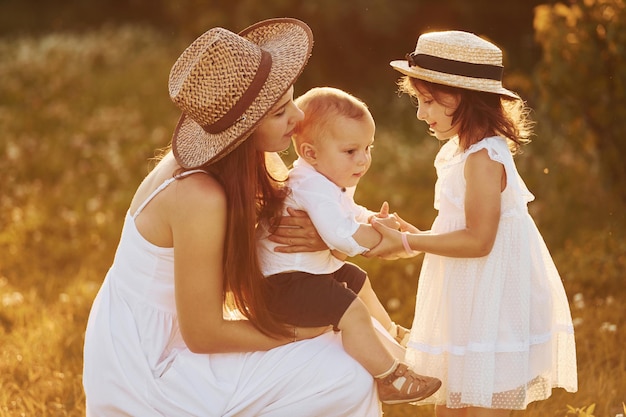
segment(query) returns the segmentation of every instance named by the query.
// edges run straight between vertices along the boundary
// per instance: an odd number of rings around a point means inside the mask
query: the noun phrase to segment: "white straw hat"
[[[309,27],[299,20],[287,18],[265,20],[249,27],[238,34],[219,28],[210,29],[193,42],[180,56],[170,71],[169,82],[169,93],[172,100],[183,112],[173,135],[172,147],[175,158],[183,168],[193,168],[216,161],[230,152],[250,135],[258,123],[286,92],[301,73],[310,56],[313,44],[313,36]]]
[[[503,66],[502,61],[502,51],[495,45],[471,33],[460,31],[442,31],[422,34],[418,39],[415,51],[406,55],[406,60],[396,60],[389,63],[392,67],[405,75],[431,82],[461,88],[498,94],[517,99],[521,98],[515,93],[502,87]]]

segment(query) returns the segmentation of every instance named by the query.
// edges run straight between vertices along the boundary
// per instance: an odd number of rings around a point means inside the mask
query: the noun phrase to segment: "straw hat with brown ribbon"
[[[498,94],[519,100],[519,95],[502,87],[503,66],[502,61],[502,51],[495,45],[471,33],[460,31],[442,31],[427,33],[420,35],[414,52],[407,54],[405,60],[396,60],[389,63],[392,67],[405,75],[431,82],[461,88]]]
[[[210,162],[214,162],[229,153],[249,136],[260,121],[285,93],[301,73],[311,53],[313,42],[312,32],[306,24],[298,20],[289,18],[268,19],[249,27],[237,34],[222,28],[210,29],[193,42],[181,55],[172,68],[169,77],[169,93],[172,100],[183,111],[173,135],[172,148],[176,159],[183,168],[195,168]]]

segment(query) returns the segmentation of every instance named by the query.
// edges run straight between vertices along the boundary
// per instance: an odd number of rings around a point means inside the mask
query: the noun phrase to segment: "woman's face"
[[[453,125],[452,122],[453,115],[459,104],[459,96],[442,92],[437,95],[437,100],[429,91],[424,88],[419,88],[416,92],[416,97],[418,101],[417,118],[426,122],[429,126],[430,131],[438,140],[447,140],[458,134],[458,123]]]
[[[288,148],[291,142],[291,137],[293,133],[296,123],[303,119],[304,113],[297,107],[293,101],[293,85],[278,101],[256,128],[251,137],[254,141],[257,150],[268,152],[279,152]]]

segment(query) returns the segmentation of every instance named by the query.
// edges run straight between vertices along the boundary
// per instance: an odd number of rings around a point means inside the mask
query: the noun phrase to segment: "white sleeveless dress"
[[[505,139],[498,137],[485,138],[462,153],[456,137],[443,145],[435,160],[438,178],[435,188],[435,208],[440,211],[432,226],[432,233],[444,233],[465,228],[464,200],[465,196],[464,166],[469,155],[483,149],[487,150],[490,158],[504,165],[508,184],[502,193],[500,221],[494,246],[489,255],[479,258],[455,258],[426,254],[419,279],[415,314],[406,359],[422,373],[440,378],[443,382],[441,390],[419,404],[445,404],[451,408],[473,406],[508,409],[524,409],[528,403],[549,397],[553,387],[562,387],[571,392],[578,390],[574,334],[568,302],[560,277],[543,240],[527,209],[527,203],[534,199],[519,175]]]
[[[339,334],[327,333],[314,339],[293,343],[263,352],[216,354],[195,354],[189,351],[180,334],[174,296],[173,248],[158,247],[145,240],[135,227],[135,219],[154,196],[172,182],[174,178],[168,180],[145,201],[134,215],[127,213],[115,259],[93,304],[85,334],[83,383],[86,396],[87,416],[140,416],[240,416],[291,417],[295,416],[380,417],[381,411],[373,379],[361,366],[344,351]]]

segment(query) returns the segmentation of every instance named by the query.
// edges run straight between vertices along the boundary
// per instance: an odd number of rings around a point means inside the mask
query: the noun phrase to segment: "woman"
[[[115,259],[92,308],[85,337],[84,380],[88,416],[132,415],[137,416],[380,416],[380,408],[371,376],[343,351],[339,337],[327,330],[286,327],[267,312],[265,296],[267,289],[259,269],[255,250],[254,227],[259,220],[277,217],[285,194],[266,169],[265,153],[287,149],[295,123],[304,116],[293,102],[293,85],[311,55],[312,35],[307,25],[295,19],[272,19],[255,24],[238,35],[221,28],[211,29],[194,41],[180,56],[170,72],[169,90],[172,100],[183,112],[173,136],[172,148],[140,185],[130,205]]]

